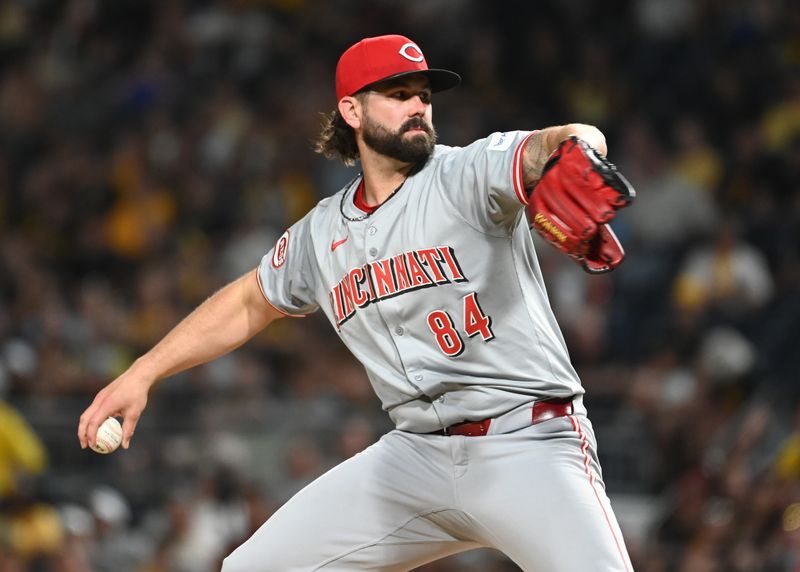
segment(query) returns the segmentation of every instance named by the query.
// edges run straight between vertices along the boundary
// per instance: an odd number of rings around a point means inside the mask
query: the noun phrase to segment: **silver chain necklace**
[[[376,206],[373,210],[357,217],[351,217],[345,214],[344,207],[346,198],[349,194],[347,192],[343,193],[340,203],[340,212],[343,218],[351,222],[359,222],[365,220],[380,208],[384,204],[390,200],[404,185],[408,177],[406,177],[397,188],[395,188],[392,192],[381,204]],[[349,187],[360,177],[362,177],[362,173],[360,173],[350,182]]]

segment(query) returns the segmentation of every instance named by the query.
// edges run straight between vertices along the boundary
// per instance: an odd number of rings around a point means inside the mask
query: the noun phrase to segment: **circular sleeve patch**
[[[287,230],[277,241],[273,251],[272,264],[274,268],[279,268],[285,263],[288,246],[289,236],[289,231]]]

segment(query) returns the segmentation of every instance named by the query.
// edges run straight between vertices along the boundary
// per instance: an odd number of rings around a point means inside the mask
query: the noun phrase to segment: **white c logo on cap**
[[[410,42],[403,45],[399,50],[399,54],[405,58],[413,62],[421,62],[424,60],[424,56],[419,48],[416,44]],[[418,55],[415,56],[408,53],[408,49],[413,49]]]

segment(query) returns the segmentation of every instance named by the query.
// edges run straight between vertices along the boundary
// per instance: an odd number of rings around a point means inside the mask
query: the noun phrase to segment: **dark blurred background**
[[[460,71],[463,87],[435,97],[434,116],[442,143],[460,146],[494,131],[533,128],[575,121],[597,124],[608,136],[609,156],[636,187],[639,199],[613,224],[629,255],[612,275],[589,278],[546,244],[538,247],[550,294],[587,392],[607,485],[637,571],[800,571],[800,161],[800,4],[789,0],[575,0],[482,2],[478,0],[373,1],[253,0],[13,0],[0,3],[0,572],[207,572],[302,485],[374,441],[390,427],[362,372],[322,316],[278,322],[238,352],[158,385],[130,450],[103,457],[80,449],[75,434],[79,415],[98,391],[214,290],[256,265],[280,234],[319,200],[337,191],[354,173],[311,152],[321,114],[334,108],[333,72],[340,52],[362,37],[390,33],[406,34],[422,45],[431,65]],[[519,570],[497,552],[482,549],[426,566],[426,572]]]

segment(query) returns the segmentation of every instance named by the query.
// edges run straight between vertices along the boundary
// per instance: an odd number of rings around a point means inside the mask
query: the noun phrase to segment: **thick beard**
[[[401,126],[397,132],[392,132],[366,116],[364,120],[362,133],[364,142],[367,146],[379,153],[405,163],[420,165],[426,162],[433,152],[437,139],[437,135],[435,129],[420,117],[411,118]],[[410,130],[416,128],[422,129],[426,134],[416,134],[408,140],[404,140],[403,135]]]

